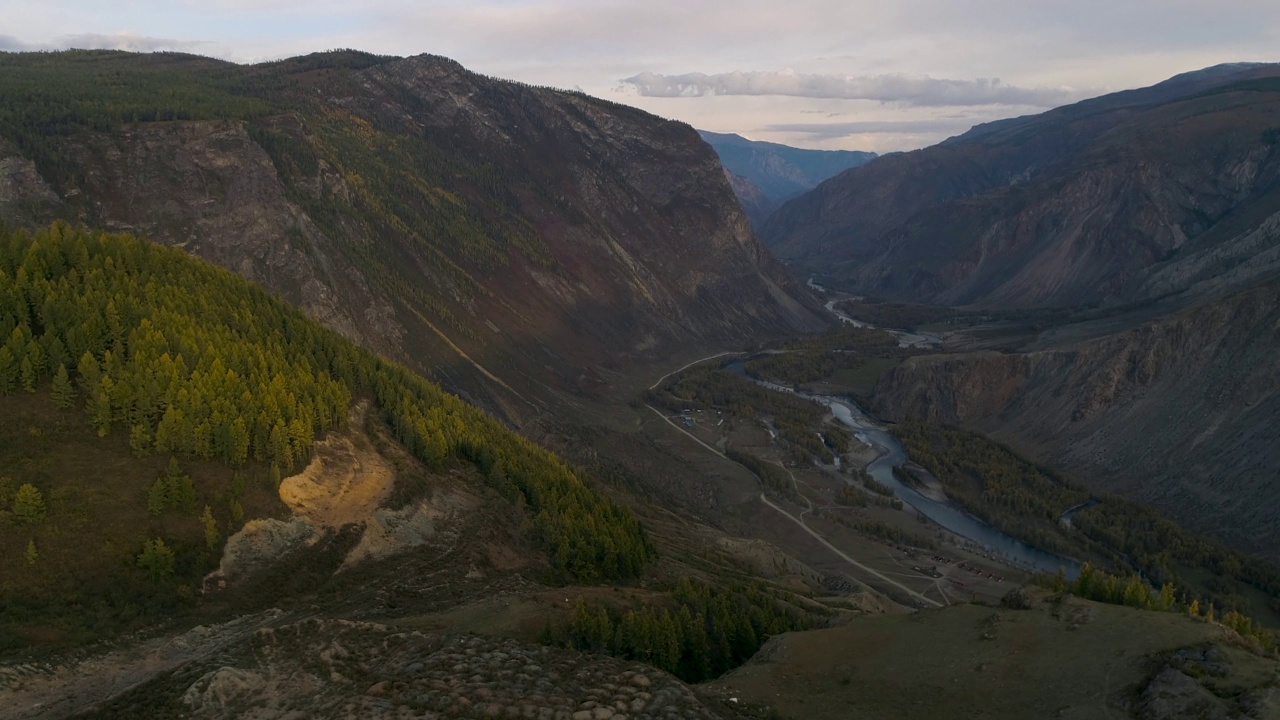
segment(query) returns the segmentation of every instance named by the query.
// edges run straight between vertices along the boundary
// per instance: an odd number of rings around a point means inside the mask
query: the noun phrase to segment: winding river
[[[867,471],[877,481],[893,489],[895,496],[918,512],[947,530],[985,548],[1003,561],[1028,570],[1053,573],[1061,566],[1070,578],[1079,574],[1080,565],[1075,561],[1030,545],[993,527],[950,502],[931,499],[899,481],[892,470],[907,462],[909,458],[906,450],[896,437],[873,423],[857,404],[845,398],[804,393],[790,387],[752,377],[744,370],[748,357],[730,362],[725,368],[770,390],[794,394],[826,405],[840,422],[850,428],[858,439],[876,450],[878,457],[868,465]],[[889,330],[905,345],[937,346],[939,339],[935,336]],[[834,310],[834,301],[826,307],[844,321],[871,327]]]

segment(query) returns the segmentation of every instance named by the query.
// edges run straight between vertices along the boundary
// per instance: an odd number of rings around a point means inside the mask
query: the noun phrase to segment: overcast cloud
[[[189,52],[200,54],[203,46],[211,45],[205,41],[150,37],[130,32],[118,32],[113,34],[93,33],[81,33],[61,36],[49,42],[40,43],[26,42],[11,35],[0,34],[0,51],[18,52],[43,51],[73,48],[78,49],[105,49],[144,53],[148,52],[169,51]]]
[[[699,97],[710,95],[784,96],[826,99],[867,100],[913,106],[1019,105],[1053,107],[1082,97],[1081,92],[1066,88],[1021,88],[1002,84],[998,78],[966,80],[938,79],[924,76],[890,75],[857,76],[808,74],[785,72],[735,72],[710,75],[699,73],[664,75],[647,72],[626,78],[621,82],[635,87],[642,97]]]
[[[361,0],[53,0],[41,2],[0,1],[0,50],[35,50],[74,47],[188,51],[247,63],[342,46],[386,54],[409,55],[427,52],[449,56],[480,73],[584,91],[713,130],[802,146],[887,151],[928,145],[983,121],[1036,112],[1092,94],[1151,84],[1175,74],[1223,62],[1280,60],[1280,4],[1270,0],[921,0],[645,0]]]
[[[888,134],[910,136],[946,137],[963,133],[977,123],[964,119],[938,119],[936,120],[906,120],[860,121],[817,123],[780,123],[767,125],[764,129],[768,132],[802,136],[811,141],[822,141],[854,135],[865,135]]]

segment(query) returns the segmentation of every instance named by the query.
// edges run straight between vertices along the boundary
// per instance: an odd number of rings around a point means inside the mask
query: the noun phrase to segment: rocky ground
[[[699,719],[740,717],[731,704],[704,697],[671,676],[644,665],[495,638],[405,632],[380,624],[335,620],[312,620],[262,630],[214,657],[188,664],[137,688],[87,715],[98,718],[239,718],[262,720],[314,718],[516,718],[547,720]]]

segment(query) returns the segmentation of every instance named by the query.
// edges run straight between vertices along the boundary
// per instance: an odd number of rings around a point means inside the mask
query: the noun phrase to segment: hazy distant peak
[[[721,133],[699,130],[699,134],[716,152],[726,170],[738,180],[733,185],[740,201],[758,225],[781,202],[813,188],[822,182],[850,168],[861,165],[876,157],[876,153],[850,150],[822,150],[798,148],[771,142],[754,141],[732,133]],[[751,188],[750,192],[744,192],[744,188]],[[766,213],[760,208],[769,208]]]

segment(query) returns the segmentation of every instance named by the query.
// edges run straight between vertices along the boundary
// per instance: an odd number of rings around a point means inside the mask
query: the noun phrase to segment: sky
[[[930,145],[984,121],[1033,113],[1106,92],[1152,84],[1178,73],[1225,62],[1280,61],[1280,3],[1270,0],[693,0],[164,0],[58,1],[0,0],[0,50],[17,51],[80,47],[184,51],[242,62],[257,62],[334,48],[353,48],[389,55],[437,54],[451,57],[474,71],[540,85],[577,89],[710,130],[804,147],[888,152]]]

